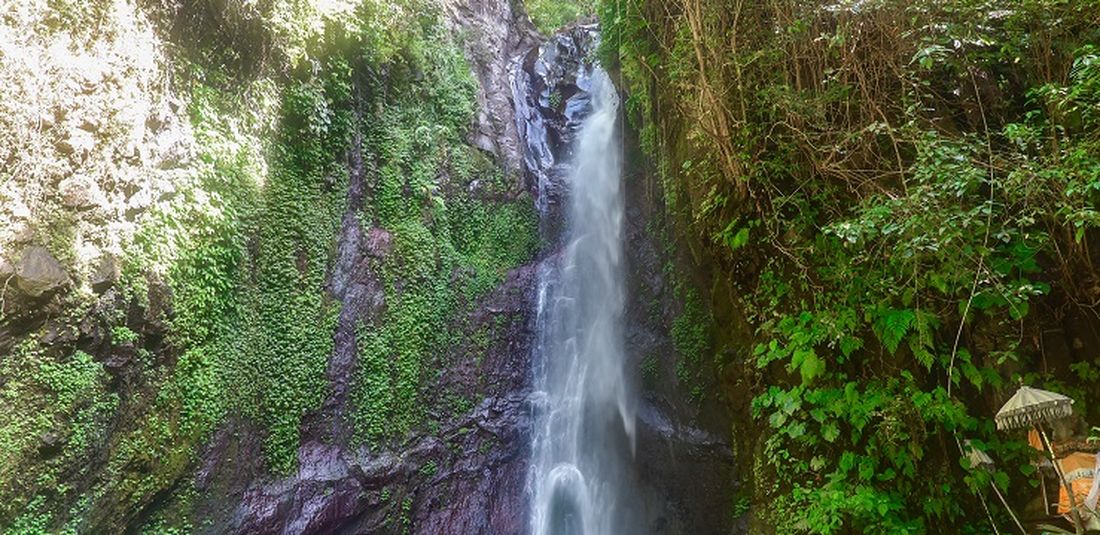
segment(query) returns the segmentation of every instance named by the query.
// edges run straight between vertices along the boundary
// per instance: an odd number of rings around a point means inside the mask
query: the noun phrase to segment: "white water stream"
[[[622,230],[624,213],[621,177],[621,144],[616,123],[620,101],[612,82],[604,71],[596,67],[590,72],[591,110],[583,122],[575,145],[569,189],[563,252],[544,261],[539,276],[538,341],[534,364],[535,415],[530,486],[532,497],[531,532],[538,535],[614,535],[631,533],[629,466],[633,460],[635,416],[634,399],[624,375],[624,343],[623,324],[624,291]]]

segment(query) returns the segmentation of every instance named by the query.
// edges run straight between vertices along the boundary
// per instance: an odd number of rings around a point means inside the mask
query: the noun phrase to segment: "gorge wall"
[[[525,533],[528,527],[529,397],[536,264],[560,245],[539,230],[562,226],[561,214],[540,210],[566,191],[539,181],[528,157],[529,121],[515,118],[518,97],[539,94],[543,105],[518,109],[544,120],[555,158],[564,164],[586,96],[572,79],[531,69],[547,52],[574,62],[593,61],[591,29],[576,27],[547,41],[532,26],[521,3],[511,1],[210,3],[154,2],[15,3],[0,27],[0,116],[4,190],[0,195],[0,395],[11,409],[0,415],[0,528],[9,533]],[[658,211],[641,174],[627,179],[630,287],[628,352],[645,396],[636,459],[653,533],[728,532],[736,515],[729,514],[734,479],[725,410],[707,382],[713,373],[701,356],[707,334],[687,324],[705,316],[667,246],[652,234]]]
[[[536,211],[519,175],[508,60],[539,38],[521,10],[508,3],[283,3],[271,5],[95,2],[60,10],[28,2],[15,5],[3,33],[6,104],[6,186],[3,207],[3,317],[0,321],[3,391],[13,408],[4,418],[0,524],[6,532],[229,532],[242,533],[419,532],[515,533],[525,525],[523,426],[532,284],[530,263],[538,251]]]

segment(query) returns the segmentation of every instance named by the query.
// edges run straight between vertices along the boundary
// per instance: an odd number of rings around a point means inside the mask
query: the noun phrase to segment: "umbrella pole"
[[[1037,425],[1038,429],[1049,454],[1056,473],[1067,493],[1069,501],[1070,510],[1074,523],[1077,535],[1084,535],[1083,524],[1076,504],[1076,500],[1071,484],[1065,480],[1065,476],[1056,458],[1050,441],[1042,427]]]
[[[1049,508],[1050,503],[1045,483],[1045,477],[1042,472],[1042,469],[1040,468],[1039,472],[1043,501],[1044,509],[1044,513],[1049,516],[1050,513]]]
[[[982,492],[978,492],[977,494],[988,518],[991,526],[994,531],[994,535],[1001,535],[1001,534],[992,516],[991,511]],[[1027,535],[1025,530],[1022,535]],[[994,486],[995,489],[995,483]]]
[[[994,491],[1002,503],[1016,525],[1022,533],[1026,535],[1026,531],[1003,495],[997,487],[995,482],[990,481]],[[984,498],[983,500],[983,506],[984,504]]]

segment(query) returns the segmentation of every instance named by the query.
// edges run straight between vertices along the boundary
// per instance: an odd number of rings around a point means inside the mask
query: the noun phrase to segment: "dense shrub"
[[[1054,369],[1045,366],[1040,333],[1065,316],[1091,318],[1096,189],[1100,184],[1095,75],[1098,10],[1092,2],[1017,0],[986,2],[781,2],[607,0],[601,4],[605,58],[618,63],[629,91],[628,104],[683,240],[706,249],[711,269],[737,286],[736,303],[712,300],[711,306],[745,309],[752,329],[716,353],[729,356],[727,372],[755,384],[752,417],[767,431],[755,460],[756,523],[782,533],[922,533],[950,523],[963,532],[987,532],[988,522],[978,502],[990,483],[1026,490],[1033,471],[1019,437],[995,433],[989,418],[1019,381],[1052,385],[1085,401],[1097,400],[1091,359]],[[999,469],[990,475],[959,462],[962,438],[993,454]],[[993,508],[994,521],[1008,523],[1003,509]]]

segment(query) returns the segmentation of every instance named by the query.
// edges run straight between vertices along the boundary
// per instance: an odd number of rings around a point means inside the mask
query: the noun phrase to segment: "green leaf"
[[[791,361],[791,367],[799,369],[803,384],[809,385],[826,370],[825,362],[818,357],[812,348],[810,349],[801,349],[794,352]]]
[[[1012,320],[1020,320],[1028,314],[1029,310],[1029,306],[1027,301],[1018,301],[1020,302],[1010,303],[1009,310],[1009,315]]]
[[[841,456],[839,463],[839,465],[841,472],[846,472],[851,470],[855,465],[857,460],[856,456],[852,452],[846,451]]]
[[[934,355],[923,347],[915,344],[910,344],[910,347],[917,362],[925,368],[925,369],[930,371],[934,361]]]
[[[859,463],[859,478],[865,481],[870,480],[874,474],[875,466],[874,460],[870,457],[863,457]]]
[[[777,429],[781,427],[786,423],[787,419],[787,415],[781,412],[776,412],[771,414],[769,418],[769,422],[772,427]]]
[[[850,357],[853,352],[861,348],[863,344],[862,340],[853,336],[845,335],[840,340],[839,346],[842,354],[845,358]]]
[[[820,456],[815,456],[811,459],[810,466],[813,471],[819,471],[826,466],[827,461],[824,457]]]
[[[733,236],[729,238],[727,243],[732,250],[736,250],[746,245],[749,239],[749,227],[743,227]]]
[[[906,309],[895,309],[891,308],[878,315],[873,324],[873,329],[883,345],[891,354],[895,353],[901,341],[909,331],[916,316],[912,310]]]

